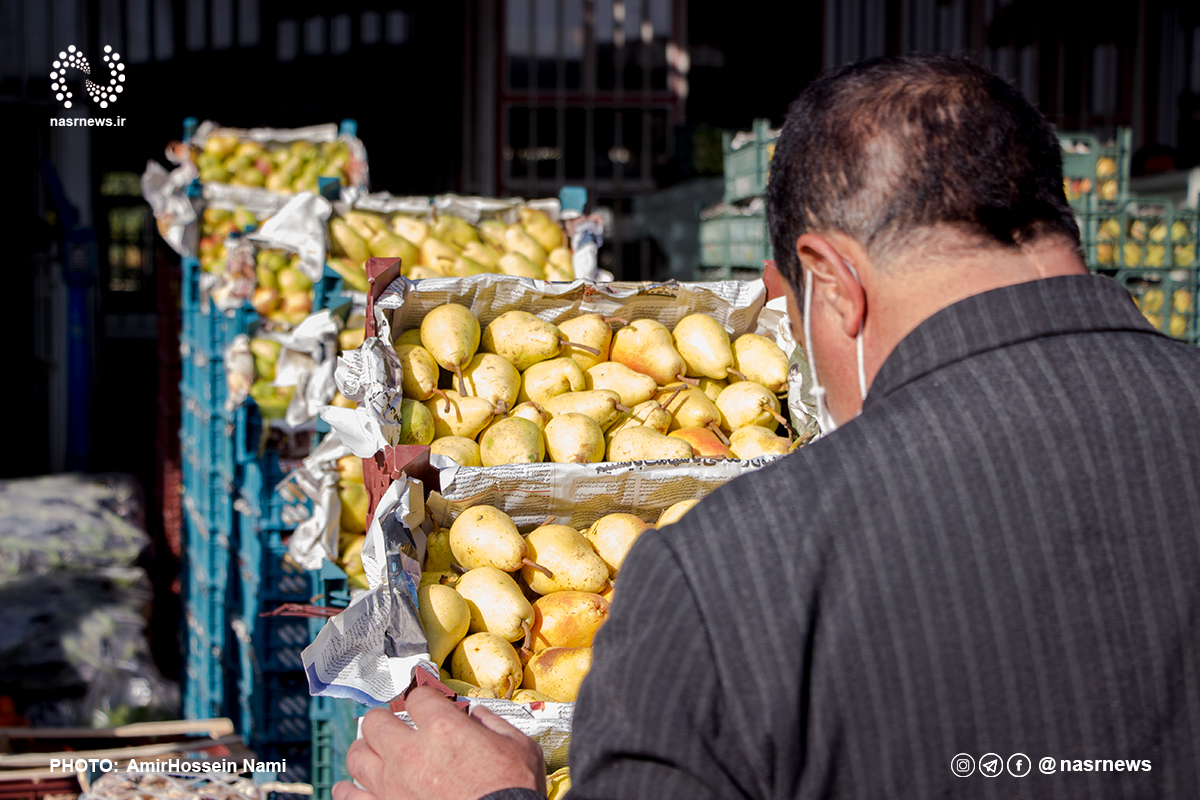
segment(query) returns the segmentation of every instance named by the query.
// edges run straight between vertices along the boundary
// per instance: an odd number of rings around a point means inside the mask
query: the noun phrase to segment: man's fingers
[[[369,790],[376,790],[380,788],[378,780],[383,768],[382,760],[377,752],[362,738],[352,743],[347,751],[346,760],[347,772],[361,785]]]
[[[356,787],[351,781],[341,781],[334,784],[331,792],[333,800],[377,800],[373,795]]]
[[[481,705],[476,705],[471,712],[471,716],[492,731],[514,738],[526,738],[524,734],[511,724]]]
[[[397,736],[402,736],[406,733],[410,733],[411,729],[386,707],[370,710],[365,716],[361,724],[362,738],[369,743],[373,744],[382,738]]]
[[[454,703],[432,687],[422,686],[412,690],[406,697],[406,709],[419,731],[451,728],[466,721],[465,716]]]

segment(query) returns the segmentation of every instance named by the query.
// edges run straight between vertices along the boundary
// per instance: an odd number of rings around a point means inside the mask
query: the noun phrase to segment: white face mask
[[[832,433],[838,426],[829,411],[825,399],[826,390],[819,380],[812,346],[811,327],[811,313],[813,282],[811,269],[805,271],[805,288],[803,314],[803,327],[806,355],[812,379],[811,391],[816,405],[818,422],[823,436]],[[863,347],[863,333],[861,317],[856,337],[857,361],[858,376],[861,400],[865,402],[866,386]],[[850,263],[842,260],[857,282],[862,286],[856,271]]]

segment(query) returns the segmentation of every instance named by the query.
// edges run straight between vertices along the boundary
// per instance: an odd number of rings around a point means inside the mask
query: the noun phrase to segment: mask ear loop
[[[867,391],[865,375],[865,368],[863,342],[863,321],[861,316],[856,337],[856,347],[858,379],[859,383],[861,400],[865,401]],[[844,259],[843,262],[851,273],[857,283],[861,286],[861,281],[853,265]]]

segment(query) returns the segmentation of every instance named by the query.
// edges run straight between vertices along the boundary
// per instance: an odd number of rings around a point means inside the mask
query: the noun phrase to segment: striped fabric
[[[1021,284],[970,298],[934,315],[900,343],[877,375],[862,415],[829,437],[719,490],[675,526],[642,536],[624,567],[609,620],[596,639],[595,665],[579,699],[572,748],[573,800],[652,798],[1200,798],[1200,351],[1157,334],[1143,321],[1122,288],[1105,278],[1071,276]],[[969,755],[974,772],[963,778],[951,771],[956,754]],[[1016,753],[1033,762],[1024,778],[1007,774]],[[999,756],[1000,775],[982,774],[986,755]],[[1115,761],[1138,761],[1138,771],[1116,770]],[[1056,764],[1053,776],[1038,768],[1047,756]]]

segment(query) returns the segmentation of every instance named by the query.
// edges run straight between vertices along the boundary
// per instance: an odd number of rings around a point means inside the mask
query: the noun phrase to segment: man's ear
[[[830,241],[821,235],[806,233],[797,238],[796,251],[803,269],[813,274],[813,295],[815,304],[818,297],[829,305],[840,320],[840,327],[848,337],[853,338],[857,336],[866,312],[866,295],[862,285],[847,265],[847,260],[864,256],[860,248],[847,240],[845,249],[854,251],[844,256]]]

